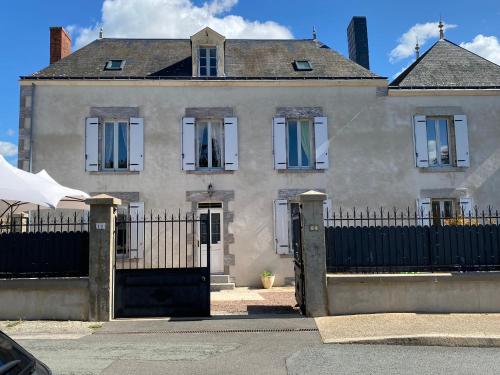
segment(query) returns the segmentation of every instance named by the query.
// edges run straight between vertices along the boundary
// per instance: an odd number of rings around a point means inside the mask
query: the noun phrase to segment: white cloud
[[[9,157],[16,156],[18,151],[17,146],[14,144],[10,142],[0,141],[0,155],[2,155],[5,157]]]
[[[470,42],[465,42],[460,44],[460,46],[469,50],[499,65],[500,65],[500,43],[497,37],[493,36],[486,36],[479,34]]]
[[[389,58],[391,63],[394,63],[400,60],[415,55],[415,47],[417,39],[422,47],[429,39],[439,37],[439,33],[438,22],[428,22],[424,24],[417,24],[413,26],[398,39],[398,44],[390,53]],[[458,26],[451,24],[444,24],[444,30],[455,28]]]
[[[14,130],[10,128],[6,131],[7,136],[12,137],[16,134]]]
[[[89,43],[98,37],[99,30],[102,26],[105,37],[175,38],[186,38],[207,26],[212,28],[226,37],[235,38],[289,39],[293,37],[291,31],[286,27],[272,21],[251,21],[237,15],[226,14],[237,4],[238,0],[213,0],[206,2],[201,6],[197,6],[190,0],[105,0],[102,7],[101,21],[92,26],[82,27],[71,25],[67,28],[76,36],[75,47],[79,48]]]

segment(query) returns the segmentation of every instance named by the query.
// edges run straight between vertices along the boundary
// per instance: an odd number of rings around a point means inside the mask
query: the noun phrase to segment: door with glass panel
[[[104,121],[103,154],[103,162],[105,170],[126,170],[128,167],[128,122],[122,121]]]
[[[210,273],[224,273],[223,250],[223,241],[222,230],[223,212],[222,208],[200,208],[198,212],[200,219],[199,241],[201,257],[201,267],[206,267],[207,255],[207,244],[210,240]],[[207,228],[206,222],[208,213],[210,209],[210,228]]]
[[[223,126],[222,121],[206,120],[196,121],[196,130],[197,134],[196,138],[197,158],[197,167],[200,169],[221,169],[223,166]]]

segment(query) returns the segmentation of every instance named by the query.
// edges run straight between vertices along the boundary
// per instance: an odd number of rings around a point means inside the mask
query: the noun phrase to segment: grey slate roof
[[[29,79],[34,77],[40,78],[169,78],[192,77],[191,43],[189,39],[115,39],[105,38],[96,40],[65,58],[31,75],[22,78]],[[316,40],[250,40],[228,39],[225,42],[225,73],[227,78],[246,78],[250,79],[273,78],[295,79],[330,78],[367,79],[382,78],[348,59]],[[105,64],[109,59],[122,59],[126,60],[122,71],[114,71],[104,70]],[[309,59],[313,67],[313,71],[295,71],[293,64],[293,60]]]
[[[390,83],[389,87],[395,89],[422,89],[465,88],[500,88],[500,66],[473,53],[443,38],[437,42],[424,54],[409,67],[392,82]]]

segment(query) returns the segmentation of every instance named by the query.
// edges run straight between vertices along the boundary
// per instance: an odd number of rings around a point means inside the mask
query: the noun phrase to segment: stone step
[[[212,283],[229,283],[231,282],[230,277],[229,275],[216,274],[212,274],[210,277],[211,284]]]
[[[212,292],[225,290],[233,290],[235,287],[235,283],[211,283],[210,288],[210,289]]]

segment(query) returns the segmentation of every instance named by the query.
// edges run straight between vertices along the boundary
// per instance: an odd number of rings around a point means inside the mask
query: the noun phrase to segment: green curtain
[[[301,126],[301,137],[302,159],[302,166],[309,166],[310,164],[311,147],[310,136],[310,127],[309,123],[302,123]]]

